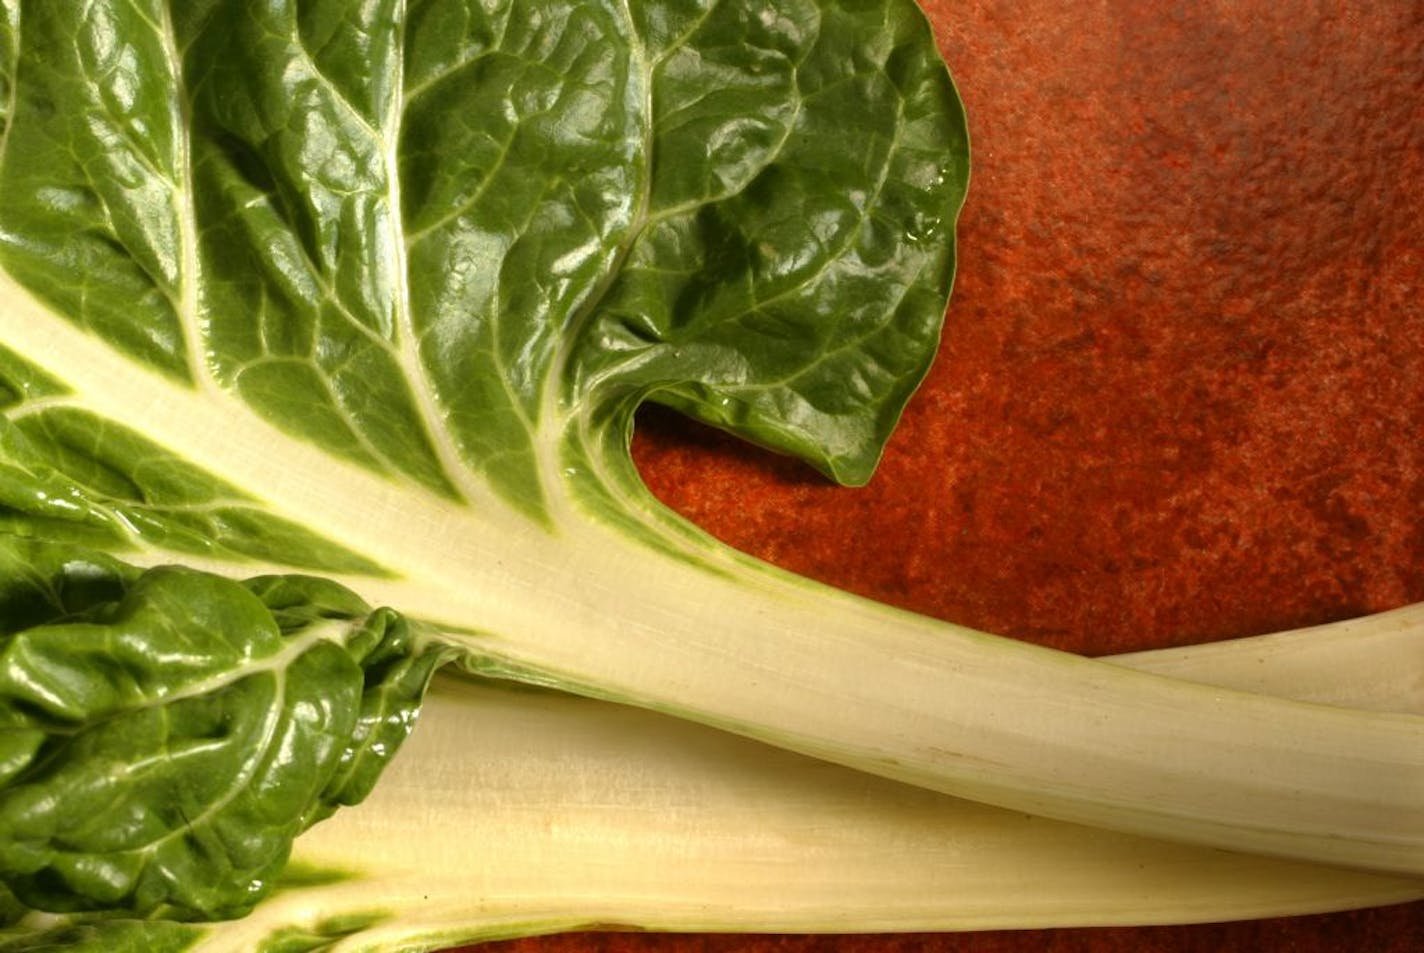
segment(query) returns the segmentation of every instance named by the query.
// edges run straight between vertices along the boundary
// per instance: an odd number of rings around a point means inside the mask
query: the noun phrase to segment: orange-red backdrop
[[[1424,3],[1343,4],[1312,0],[1091,0],[927,0],[926,5],[969,111],[975,151],[971,196],[962,221],[959,276],[939,360],[868,489],[834,489],[804,469],[662,414],[645,414],[634,449],[654,492],[721,538],[776,563],[871,597],[995,632],[1090,654],[1227,638],[1353,616],[1424,599]],[[498,944],[499,953],[1154,953],[1404,951],[1424,950],[1424,903],[1364,912],[1228,925],[887,937],[682,937],[582,934]]]

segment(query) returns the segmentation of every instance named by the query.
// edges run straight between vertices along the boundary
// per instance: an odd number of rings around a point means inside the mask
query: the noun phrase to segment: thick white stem
[[[1424,717],[1349,710],[1206,686],[1024,645],[914,616],[767,571],[714,575],[703,568],[647,554],[611,537],[575,540],[555,587],[531,589],[510,603],[536,606],[539,613],[500,630],[517,635],[481,646],[512,664],[581,691],[682,715],[794,750],[946,793],[1058,819],[1236,850],[1404,873],[1424,874]],[[421,595],[408,591],[402,603],[421,613]]]
[[[949,930],[1192,922],[1319,912],[1424,898],[1424,882],[1183,846],[1034,818],[919,791],[637,710],[557,695],[473,687],[439,682],[419,730],[369,801],[317,827],[297,842],[298,861],[355,872],[353,880],[277,895],[246,921],[216,930],[201,950],[246,951],[279,926],[298,926],[338,914],[382,908],[398,914],[338,945],[340,951],[393,948],[416,936],[435,947],[488,937],[604,924],[668,930],[823,931]],[[1384,671],[1418,655],[1424,634],[1424,606],[1367,619],[1230,643],[1116,657],[1122,665],[1169,668],[1198,682],[1236,684],[1245,676],[1261,691],[1304,700],[1394,710],[1418,710],[1420,687],[1391,681],[1384,691],[1356,680],[1330,685],[1329,673],[1354,667]]]
[[[1116,655],[1111,662],[1163,675],[1244,691],[1357,709],[1424,714],[1424,602],[1387,612],[1296,630],[1200,645]]]

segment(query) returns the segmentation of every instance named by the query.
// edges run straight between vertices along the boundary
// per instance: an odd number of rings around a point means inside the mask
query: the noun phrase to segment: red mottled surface
[[[968,108],[975,147],[974,183],[961,226],[961,268],[940,358],[867,489],[834,489],[803,469],[661,414],[646,414],[635,450],[654,492],[723,539],[789,568],[887,602],[1000,633],[1091,654],[1209,640],[1334,620],[1424,599],[1424,303],[1424,4],[1403,1],[1352,5],[1296,0],[1204,0],[1200,2],[929,0],[927,6]],[[677,937],[589,934],[499,944],[500,953],[1169,953],[1239,950],[1320,953],[1424,950],[1424,903],[1376,911],[1228,925],[890,937]]]

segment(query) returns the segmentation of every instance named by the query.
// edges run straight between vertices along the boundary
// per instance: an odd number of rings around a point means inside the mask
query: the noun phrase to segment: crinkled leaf
[[[302,577],[260,578],[244,583],[168,566],[136,574],[79,551],[5,538],[0,545],[7,562],[27,561],[24,577],[6,577],[0,667],[0,877],[24,903],[42,909],[164,909],[177,916],[240,914],[260,897],[285,862],[294,836],[339,806],[359,802],[412,726],[425,685],[442,654],[425,648],[403,620],[388,610],[373,610],[336,584]]]

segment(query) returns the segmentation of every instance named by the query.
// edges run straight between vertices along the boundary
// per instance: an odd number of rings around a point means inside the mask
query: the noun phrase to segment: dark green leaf
[[[134,574],[85,553],[0,539],[0,553],[30,568],[23,580],[7,583],[5,629],[0,639],[0,731],[6,739],[0,783],[0,877],[26,905],[52,910],[125,908],[207,918],[240,914],[260,898],[285,861],[294,836],[339,805],[359,802],[411,728],[428,678],[441,658],[390,610],[372,610],[334,583],[298,577],[264,578],[245,584],[175,567]]]
[[[909,0],[784,0],[754,4],[685,0],[419,0],[358,3],[353,0],[109,0],[80,4],[11,0],[0,33],[0,77],[14,76],[0,168],[0,265],[65,316],[160,375],[233,394],[262,416],[330,453],[452,500],[492,491],[533,517],[547,516],[548,444],[579,465],[617,445],[636,402],[649,397],[808,461],[844,482],[863,482],[934,352],[953,268],[952,231],[968,174],[963,117],[923,17]],[[59,465],[87,488],[131,437],[113,434],[86,465],[82,449]],[[44,412],[26,429],[73,444],[61,431],[95,431],[95,421]],[[138,534],[189,548],[193,527],[138,524]]]

